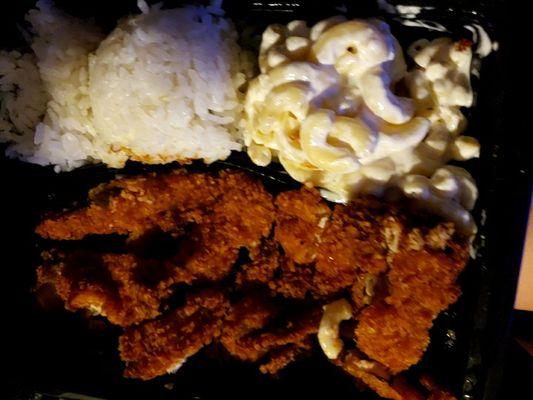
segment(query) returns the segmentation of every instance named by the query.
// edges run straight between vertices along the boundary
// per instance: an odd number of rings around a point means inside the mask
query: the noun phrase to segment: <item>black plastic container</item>
[[[31,292],[39,259],[38,239],[32,231],[42,212],[67,205],[84,198],[89,188],[120,173],[132,173],[169,167],[146,167],[130,163],[124,171],[109,170],[102,166],[85,167],[69,173],[55,174],[52,170],[1,158],[3,216],[1,226],[4,234],[2,258],[4,309],[8,314],[2,325],[5,336],[3,365],[8,367],[7,388],[2,388],[8,399],[79,398],[65,393],[108,399],[142,399],[297,398],[372,399],[378,397],[368,391],[360,395],[352,380],[319,356],[296,363],[275,378],[263,376],[253,366],[211,358],[205,350],[189,361],[176,375],[162,377],[148,383],[121,378],[122,367],[116,348],[116,331],[100,320],[86,320],[79,315],[59,309],[42,310]],[[505,130],[504,113],[506,43],[503,16],[503,1],[472,1],[424,2],[402,1],[402,4],[421,4],[435,7],[422,13],[421,18],[440,22],[449,28],[448,34],[456,38],[471,37],[463,24],[480,22],[500,44],[500,50],[482,61],[481,80],[473,82],[477,93],[477,104],[469,113],[469,135],[478,137],[482,145],[481,159],[467,163],[479,183],[480,196],[475,212],[479,228],[476,258],[472,260],[460,278],[464,294],[459,301],[439,317],[432,331],[432,343],[422,362],[415,369],[429,370],[463,399],[497,399],[503,358],[506,345],[531,191],[531,172],[524,138]],[[270,23],[301,19],[314,21],[342,12],[352,17],[382,17],[391,24],[392,30],[404,45],[417,38],[442,35],[425,29],[406,27],[372,1],[308,1],[300,0],[271,2],[230,0],[223,3],[227,13],[239,25],[253,25],[259,31]],[[136,11],[135,0],[71,2],[56,1],[60,7],[75,15],[89,17],[110,28],[118,17]],[[19,1],[0,14],[1,46],[15,48],[24,45],[17,27],[33,1]],[[288,185],[285,175],[274,169],[260,169],[251,165],[242,154],[211,168],[226,167],[249,168],[262,176],[269,187],[276,189]]]

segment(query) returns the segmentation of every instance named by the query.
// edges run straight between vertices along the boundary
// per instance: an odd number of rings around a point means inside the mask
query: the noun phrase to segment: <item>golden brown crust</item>
[[[384,364],[394,373],[403,371],[418,362],[429,343],[429,331],[436,316],[459,298],[460,290],[455,281],[468,259],[467,243],[459,237],[447,234],[446,242],[435,244],[433,232],[449,229],[438,226],[430,229],[422,229],[416,228],[406,233],[397,252],[394,256],[387,277],[389,294],[383,299],[379,299],[362,311],[358,319],[359,323],[355,333],[358,347],[368,356]],[[437,251],[435,247],[444,249]]]
[[[241,342],[241,339],[250,333],[258,331],[266,326],[271,319],[276,315],[278,311],[273,302],[267,297],[259,293],[247,296],[231,307],[225,322],[220,342],[230,354],[242,360],[249,361],[256,361],[259,357],[259,352],[249,348]]]
[[[267,284],[274,279],[275,273],[279,266],[281,256],[278,248],[278,244],[272,239],[267,239],[258,247],[250,253],[251,261],[242,266],[236,277],[236,284],[239,286],[245,286],[251,284]]]
[[[307,353],[312,349],[313,344],[310,338],[307,338],[296,344],[291,344],[271,351],[266,362],[262,364],[259,368],[262,373],[269,374],[275,374],[288,365]]]
[[[358,201],[347,206],[341,205],[336,205],[331,219],[324,232],[317,253],[315,284],[319,293],[324,294],[332,294],[353,284],[357,275],[358,271],[378,274],[386,270],[386,246],[380,223],[381,219],[381,210],[377,210],[374,201]]]
[[[425,317],[423,308],[419,308],[416,303],[405,305],[411,307],[407,313],[383,302],[377,302],[364,309],[358,318],[359,322],[355,334],[357,345],[369,358],[374,359],[386,365],[394,373],[402,371],[418,361],[429,342],[428,330],[431,325],[431,318]]]
[[[186,304],[182,307],[172,311],[157,320],[145,322],[139,326],[128,328],[119,340],[119,347],[121,358],[126,362],[125,377],[147,380],[171,371],[210,342],[220,334],[224,317],[228,304],[222,292],[210,289],[206,289],[188,297]]]
[[[187,221],[201,225],[208,213],[210,223],[220,224],[232,220],[225,229],[236,235],[226,237],[230,244],[240,241],[258,229],[264,234],[264,229],[270,230],[274,214],[272,199],[259,182],[240,172],[221,172],[218,176],[202,173],[186,173],[183,169],[173,173],[157,174],[118,179],[93,190],[90,195],[90,204],[84,208],[64,213],[56,217],[46,219],[37,226],[36,231],[41,237],[59,240],[77,240],[91,234],[122,234],[137,237],[145,231],[158,225],[158,219],[163,222],[162,227],[168,226],[169,218],[175,218],[177,224]]]
[[[324,227],[331,213],[330,209],[321,197],[316,189],[311,189],[303,188],[299,190],[284,192],[277,196],[275,203],[277,208],[275,234],[275,238],[282,247],[287,257],[293,261],[300,264],[307,264],[313,262],[316,257],[317,246]]]
[[[374,274],[366,272],[368,273],[362,273],[357,275],[354,283],[350,289],[351,298],[357,310],[359,310],[371,304],[375,298],[379,298],[383,296],[383,292],[387,290],[385,280],[385,274]]]
[[[115,233],[136,236],[155,225],[151,218],[163,211],[174,208],[181,213],[196,209],[207,207],[215,202],[222,192],[218,186],[216,178],[206,174],[190,174],[180,171],[172,174],[147,175],[129,178],[118,179],[108,184],[101,185],[92,191],[90,195],[90,203],[88,207],[64,213],[57,217],[46,219],[36,228],[36,232],[44,238],[63,240],[72,240],[81,239],[90,234],[108,234]],[[205,195],[199,197],[198,193]]]
[[[282,320],[281,326],[268,330],[242,337],[241,342],[253,352],[261,355],[277,347],[292,344],[298,344],[307,340],[310,335],[316,334],[320,320],[321,312],[320,308],[312,308],[300,312],[298,315],[291,316]]]
[[[235,357],[244,361],[257,361],[267,356],[268,360],[264,363],[263,371],[273,371],[279,369],[282,364],[286,365],[300,354],[309,349],[309,337],[317,332],[320,315],[320,310],[316,308],[307,308],[297,315],[277,318],[279,311],[273,302],[261,295],[250,295],[231,307],[220,341],[229,353]]]
[[[66,308],[70,310],[89,309],[92,313],[107,317],[111,323],[122,326],[128,326],[159,315],[160,295],[159,291],[138,279],[141,269],[150,267],[132,255],[126,254],[95,254],[84,252],[76,252],[68,255],[48,255],[49,262],[37,269],[38,286],[49,284],[55,287],[56,292],[64,302]]]
[[[280,271],[281,273],[279,277],[268,282],[269,288],[275,293],[287,298],[304,299],[307,294],[314,291],[314,284],[313,280],[314,270],[311,266],[297,264],[287,257],[282,257]]]

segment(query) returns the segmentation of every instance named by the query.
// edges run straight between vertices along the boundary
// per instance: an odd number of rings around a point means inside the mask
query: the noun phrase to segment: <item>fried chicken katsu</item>
[[[307,264],[313,262],[317,255],[317,248],[326,223],[330,216],[331,211],[324,201],[318,196],[316,191],[306,190],[300,191],[291,191],[279,194],[275,202],[277,211],[276,216],[275,240],[280,244],[288,258],[299,264]]]
[[[278,317],[283,312],[273,299],[255,293],[247,296],[232,306],[227,316],[220,342],[231,355],[243,361],[260,361],[260,371],[273,373],[295,360],[299,355],[311,349],[311,343],[312,335],[316,334],[320,318],[319,308],[309,308],[296,315]]]
[[[105,316],[111,323],[124,327],[158,316],[161,296],[157,289],[142,281],[139,276],[142,270],[152,266],[143,263],[131,254],[96,254],[84,251],[79,251],[66,254],[58,254],[48,253],[44,254],[45,262],[37,271],[39,285],[52,284],[63,301],[67,310],[87,309],[94,314]]]
[[[385,260],[386,248],[379,220],[382,210],[378,210],[374,201],[355,201],[351,206],[336,206],[331,219],[325,229],[317,254],[316,270],[317,274],[315,280],[318,293],[330,294],[353,285],[357,276],[363,273],[379,274],[385,270],[387,265]]]
[[[394,373],[401,372],[419,361],[429,342],[429,331],[436,316],[459,298],[460,290],[455,281],[468,259],[467,243],[453,238],[453,227],[449,224],[440,224],[424,233],[418,227],[402,234],[398,251],[394,256],[387,275],[388,285],[388,294],[384,297],[376,300],[362,311],[358,319],[359,323],[355,333],[358,346],[366,355],[384,364]]]
[[[229,304],[221,291],[207,289],[190,295],[187,299],[185,305],[172,311],[158,319],[147,321],[137,326],[128,328],[119,339],[119,348],[122,360],[126,362],[125,376],[147,380],[178,369],[186,360],[219,335],[223,324],[223,318]]]
[[[352,318],[333,330],[344,334],[335,340],[342,345],[332,362],[383,397],[391,399],[439,398],[448,394],[428,386],[423,391],[404,381],[401,373],[420,361],[429,343],[429,331],[436,317],[459,297],[460,289],[456,281],[469,258],[469,240],[456,232],[453,224],[411,210],[407,204],[387,202],[373,198],[363,198],[346,205],[329,205],[315,189],[303,188],[271,195],[260,182],[241,172],[197,173],[179,171],[118,179],[91,190],[87,207],[53,215],[43,220],[36,230],[41,237],[52,241],[53,248],[43,253],[43,264],[37,269],[38,287],[53,286],[68,310],[86,309],[125,329],[119,343],[120,356],[126,364],[125,377],[150,379],[174,370],[204,347],[214,343],[235,359],[256,364],[263,373],[273,374],[317,349],[317,333],[329,303],[344,298]],[[83,245],[88,238],[113,234],[124,238],[123,246],[113,252],[89,250]],[[165,251],[146,251],[158,234],[171,238]],[[185,304],[168,307],[168,300],[178,288],[186,292]]]

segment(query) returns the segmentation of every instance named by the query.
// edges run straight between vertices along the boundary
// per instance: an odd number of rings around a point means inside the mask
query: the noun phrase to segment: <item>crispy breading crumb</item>
[[[220,341],[229,353],[242,360],[255,361],[261,356],[260,352],[253,349],[249,349],[244,345],[240,339],[253,332],[258,331],[266,326],[269,321],[276,315],[278,311],[274,304],[269,298],[259,294],[251,294],[242,299],[231,307],[225,323]]]
[[[455,280],[464,267],[468,259],[468,247],[465,240],[449,236],[446,242],[446,251],[431,249],[432,243],[428,243],[419,228],[415,228],[405,236],[398,252],[394,257],[387,276],[389,294],[383,299],[379,299],[361,312],[355,335],[358,347],[369,357],[378,361],[390,368],[393,373],[401,372],[419,361],[429,342],[429,331],[436,316],[459,298],[460,290]],[[417,237],[416,246],[413,246],[413,237]]]
[[[86,309],[94,314],[106,317],[111,323],[122,326],[127,326],[158,316],[161,297],[159,291],[138,279],[141,269],[147,269],[151,266],[143,263],[134,256],[129,254],[96,254],[84,252],[75,252],[67,255],[60,254],[47,256],[47,262],[37,270],[38,286],[42,286],[48,284],[52,285],[65,304],[65,308],[72,310]]]
[[[307,338],[296,344],[291,344],[271,351],[268,357],[268,361],[262,364],[259,368],[262,373],[274,374],[287,366],[312,349],[313,344],[310,338]]]
[[[431,248],[434,249],[444,250],[452,237],[455,231],[454,225],[451,223],[444,223],[438,225],[430,230],[427,235],[426,240],[427,245]]]
[[[162,211],[175,207],[177,211],[184,212],[191,209],[206,208],[214,204],[221,193],[222,188],[217,185],[217,179],[207,174],[192,174],[181,171],[170,174],[151,174],[136,177],[117,179],[108,184],[101,185],[90,192],[90,203],[88,207],[68,212],[46,219],[36,227],[36,232],[43,237],[58,240],[72,240],[81,239],[90,234],[109,234],[114,233],[134,236],[138,236],[155,225],[150,218]]]
[[[277,196],[275,203],[277,209],[275,233],[275,238],[283,248],[287,257],[299,264],[305,264],[313,262],[316,257],[317,246],[320,242],[322,233],[331,212],[328,206],[322,199],[316,189],[312,189],[302,188],[301,190],[284,192]]]
[[[244,286],[247,284],[268,284],[274,277],[275,272],[279,268],[280,258],[280,254],[278,249],[278,245],[273,239],[268,239],[259,247],[255,249],[258,250],[250,254],[252,260],[248,263],[245,263],[241,268],[236,277],[236,284],[239,286]]]
[[[281,272],[280,276],[268,282],[268,285],[270,289],[284,297],[298,299],[304,299],[308,293],[313,292],[315,288],[313,280],[314,272],[313,268],[307,265],[302,265],[294,263],[291,259],[284,257],[281,262],[280,272]]]
[[[185,305],[171,312],[156,320],[146,322],[138,326],[129,328],[125,332],[119,339],[119,347],[121,358],[126,362],[125,377],[147,380],[171,371],[219,335],[221,330],[228,303],[222,292],[211,289],[207,289],[189,296]]]
[[[386,256],[386,246],[380,223],[384,210],[371,200],[359,200],[349,205],[336,205],[330,221],[322,235],[322,239],[317,251],[315,283],[318,292],[325,295],[332,294],[352,285],[355,281],[358,273],[366,273],[378,274],[387,269]]]
[[[276,318],[279,310],[272,301],[258,293],[246,297],[231,307],[220,341],[230,354],[239,359],[247,361],[257,361],[273,352],[282,351],[279,349],[293,345],[301,350],[308,348],[302,344],[308,341],[309,337],[317,332],[320,315],[319,309],[315,308],[308,309],[295,316]],[[273,359],[270,367],[264,367],[265,371],[274,369],[274,365],[280,365],[282,359],[288,363],[290,358],[282,357],[280,353],[274,353],[279,355]]]

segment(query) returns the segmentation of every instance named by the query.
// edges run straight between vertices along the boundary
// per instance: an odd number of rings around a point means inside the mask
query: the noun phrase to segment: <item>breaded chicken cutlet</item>
[[[443,230],[450,231],[451,225],[439,225],[428,232],[425,236],[418,233],[416,228],[402,236],[399,250],[394,256],[387,275],[388,285],[388,294],[381,299],[377,299],[361,312],[358,319],[359,323],[355,335],[359,348],[370,357],[386,365],[394,373],[401,372],[420,360],[429,342],[429,330],[438,314],[456,301],[461,291],[455,281],[468,259],[468,251],[465,243],[461,244],[450,240],[445,240],[445,252],[435,246],[430,239],[438,231]],[[413,235],[420,235],[415,246],[411,243]],[[379,331],[379,339],[375,336]],[[444,244],[438,243],[439,247]]]
[[[91,235],[121,234],[134,241],[154,229],[159,229],[179,235],[183,226],[190,227],[184,243],[176,252],[176,256],[165,261],[168,267],[175,270],[175,277],[168,277],[167,285],[183,281],[190,282],[195,279],[219,280],[229,273],[238,256],[239,249],[244,246],[250,250],[259,245],[261,238],[269,234],[274,217],[274,209],[271,196],[259,182],[242,173],[234,172],[222,172],[217,176],[206,174],[178,171],[174,173],[119,179],[95,188],[89,193],[90,205],[84,208],[60,214],[45,220],[36,228],[36,232],[44,238],[58,240],[79,240]]]
[[[42,286],[49,284],[54,286],[58,295],[64,302],[66,309],[71,310],[87,309],[94,314],[104,316],[113,324],[125,327],[158,316],[162,293],[139,278],[142,269],[153,267],[145,264],[132,254],[96,254],[85,251],[78,251],[66,254],[58,252],[48,252],[44,254],[45,263],[37,269],[38,284]]]
[[[316,190],[304,188],[278,194],[275,198],[256,180],[241,172],[212,174],[179,172],[114,180],[93,190],[87,207],[62,213],[44,220],[36,229],[40,236],[57,241],[80,241],[87,236],[117,234],[127,237],[123,252],[107,253],[55,249],[44,254],[44,262],[38,270],[38,286],[53,285],[68,310],[87,309],[126,329],[119,342],[121,358],[126,362],[126,376],[147,379],[166,373],[211,342],[219,343],[232,357],[257,364],[262,372],[275,373],[293,361],[309,354],[315,347],[323,306],[334,300],[346,298],[351,309],[352,329],[344,347],[333,362],[382,396],[391,399],[425,398],[430,395],[401,382],[399,374],[418,362],[429,344],[429,330],[438,314],[456,301],[461,292],[455,281],[468,260],[468,240],[455,231],[453,224],[413,212],[404,204],[386,202],[372,198],[361,198],[347,205],[336,204],[332,207],[322,199]],[[137,249],[155,229],[178,239],[167,256],[151,258]],[[183,283],[188,287],[186,305],[167,311],[166,300]],[[196,284],[209,287],[199,291]],[[287,314],[286,309],[298,310]]]
[[[277,317],[281,314],[280,305],[260,293],[254,293],[248,295],[233,305],[228,313],[220,342],[231,355],[243,361],[260,362],[260,371],[274,373],[296,359],[300,354],[312,349],[312,336],[317,333],[320,317],[320,311],[318,307],[310,307],[295,315]]]
[[[177,308],[157,319],[144,322],[139,325],[126,329],[124,333],[119,339],[119,347],[121,358],[126,363],[125,376],[148,380],[163,374],[172,372],[203,347],[219,336],[223,325],[224,316],[229,304],[223,292],[211,289],[206,289],[189,295],[184,306]]]

